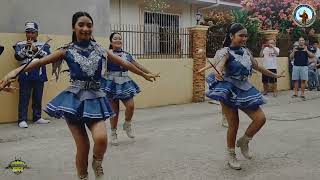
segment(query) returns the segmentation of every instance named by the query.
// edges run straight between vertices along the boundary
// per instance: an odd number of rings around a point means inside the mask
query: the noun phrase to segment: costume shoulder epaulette
[[[42,46],[46,44],[46,45],[50,45],[45,43],[46,42],[40,41],[38,41],[34,44]]]
[[[24,45],[28,42],[24,40],[25,41],[19,41],[15,44],[18,45]]]
[[[226,47],[219,49],[216,53],[215,58],[218,60],[220,60],[227,55],[228,55],[229,52],[229,48],[227,47]]]

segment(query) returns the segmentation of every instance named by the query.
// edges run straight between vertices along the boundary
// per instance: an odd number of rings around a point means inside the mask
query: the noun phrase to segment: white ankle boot
[[[134,138],[135,137],[132,126],[132,122],[130,121],[125,121],[125,123],[123,125],[123,130],[125,130],[128,137],[130,138]]]
[[[94,157],[93,156],[92,166],[96,179],[97,180],[103,180],[104,176],[104,174],[102,166],[102,160],[98,160]]]
[[[119,145],[117,137],[117,129],[111,129],[111,133],[110,142],[111,145],[118,146]]]
[[[241,170],[241,166],[236,157],[235,150],[236,149],[228,149],[227,162],[230,168],[231,167],[233,169],[237,170]]]
[[[245,135],[243,136],[239,139],[238,139],[236,144],[238,148],[239,147],[241,150],[241,152],[245,158],[250,159],[252,158],[251,154],[249,152],[249,147],[248,145],[250,140],[251,140],[253,139],[248,137],[248,136]]]
[[[80,175],[78,176],[79,180],[88,180],[88,174],[84,175]]]

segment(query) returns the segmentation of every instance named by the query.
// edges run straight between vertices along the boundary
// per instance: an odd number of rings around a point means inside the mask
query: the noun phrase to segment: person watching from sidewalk
[[[279,56],[280,50],[278,47],[276,47],[275,41],[271,39],[271,40],[268,41],[266,45],[261,51],[260,56],[263,57],[263,67],[276,74],[277,72],[277,56]],[[262,75],[262,81],[264,89],[263,95],[267,95],[269,90],[269,86],[271,86],[274,98],[275,97],[277,96],[277,78],[270,77],[263,74]]]
[[[291,97],[294,98],[298,97],[299,81],[301,81],[301,96],[300,96],[304,101],[305,99],[305,93],[306,81],[308,81],[308,62],[309,58],[313,58],[315,56],[314,53],[310,52],[310,51],[305,44],[305,40],[303,37],[299,37],[299,45],[298,47],[293,49],[292,53],[290,54],[290,58],[294,58],[294,64],[292,74],[292,79],[294,82],[294,95]]]

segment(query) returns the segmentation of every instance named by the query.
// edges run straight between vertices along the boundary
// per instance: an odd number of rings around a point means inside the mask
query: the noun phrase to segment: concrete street
[[[171,106],[147,109],[137,109],[134,118],[137,138],[133,141],[128,139],[122,129],[123,117],[119,126],[119,147],[109,146],[104,163],[104,169],[107,180],[232,180],[318,180],[320,176],[320,120],[320,93],[315,91],[311,92],[306,92],[307,101],[303,101],[299,98],[291,99],[292,92],[281,92],[279,97],[274,98],[270,95],[268,104],[263,107],[268,119],[267,123],[250,144],[254,156],[253,160],[245,160],[237,148],[237,153],[243,168],[241,171],[232,170],[225,164],[226,129],[220,126],[221,116],[219,105],[206,102],[202,103]],[[30,125],[28,129],[19,129],[16,124],[0,124],[0,180],[71,180],[76,179],[75,172],[75,146],[73,140],[64,120],[54,120],[48,125]],[[16,157],[20,158],[32,168],[26,170],[19,176],[4,168]],[[238,136],[242,135],[250,121],[246,115],[240,113],[240,126]],[[90,157],[89,169],[90,179],[94,179],[91,167],[92,151]]]

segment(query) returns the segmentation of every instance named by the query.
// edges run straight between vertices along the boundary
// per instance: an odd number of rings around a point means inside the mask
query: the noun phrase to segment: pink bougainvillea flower
[[[291,22],[292,25],[289,25],[285,27],[280,27],[283,28],[292,27],[296,27],[296,23],[293,23],[292,14],[293,10],[300,4],[308,4],[314,8],[315,9],[320,9],[320,0],[242,0],[241,3],[244,9],[248,10],[252,17],[256,17],[257,18],[263,22],[268,18],[272,21],[271,26],[272,27],[267,27],[265,23],[262,23],[261,28],[260,26],[261,29],[266,28],[270,28],[274,29],[279,28],[279,25],[275,25],[278,23],[283,20],[287,20]],[[270,26],[270,23],[267,25]]]

